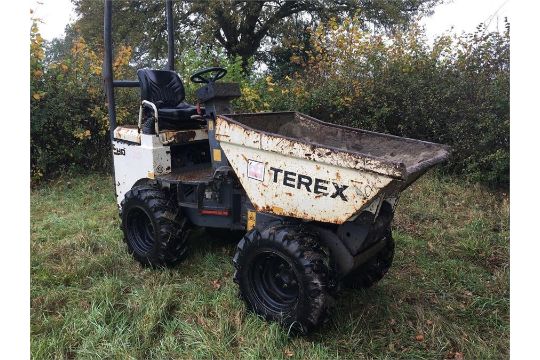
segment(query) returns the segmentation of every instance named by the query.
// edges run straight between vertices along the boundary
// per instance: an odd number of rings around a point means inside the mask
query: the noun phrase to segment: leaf
[[[219,279],[217,279],[212,281],[212,286],[215,290],[219,290],[221,287],[221,283],[220,285]]]
[[[424,335],[420,334],[418,334],[417,336],[416,334],[415,340],[419,342],[425,341],[424,340]]]
[[[284,355],[287,357],[292,357],[294,354],[294,352],[288,348],[285,348],[284,351]]]

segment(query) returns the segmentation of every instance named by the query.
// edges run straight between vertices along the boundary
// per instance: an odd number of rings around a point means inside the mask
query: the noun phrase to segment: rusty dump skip
[[[442,145],[377,133],[330,124],[296,112],[218,115],[215,128],[215,136],[255,209],[260,211],[309,220],[340,224],[354,218],[367,208],[376,207],[384,200],[395,201],[400,192],[432,166],[445,160],[449,154],[449,149]]]
[[[327,123],[298,112],[276,112],[272,113],[254,113],[222,115],[221,118],[242,127],[246,130],[253,130],[260,133],[279,137],[319,148],[327,148],[329,157],[335,151],[362,161],[354,168],[375,171],[389,169],[385,174],[403,180],[412,180],[436,164],[445,161],[449,156],[450,150],[448,146],[434,143],[374,132]],[[366,161],[373,160],[375,166],[364,168]]]

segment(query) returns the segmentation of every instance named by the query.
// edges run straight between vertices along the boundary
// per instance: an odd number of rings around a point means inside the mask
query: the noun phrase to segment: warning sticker
[[[247,174],[248,178],[254,179],[260,181],[264,181],[265,164],[261,162],[249,159],[248,162],[248,172]]]

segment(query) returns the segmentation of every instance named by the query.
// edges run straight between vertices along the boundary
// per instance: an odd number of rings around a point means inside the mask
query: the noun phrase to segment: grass
[[[245,310],[232,279],[234,245],[208,239],[203,231],[196,231],[190,258],[175,269],[159,271],[141,268],[127,253],[122,239],[110,177],[96,175],[57,181],[33,190],[31,197],[31,351],[34,358],[130,358],[225,359],[248,358],[319,359],[334,358],[359,359],[441,359],[445,358],[486,359],[509,358],[509,208],[507,196],[456,180],[427,175],[404,192],[397,209],[394,230],[397,247],[394,264],[387,276],[376,287],[363,291],[345,290],[338,299],[331,320],[308,337],[290,338],[277,324],[269,324]]]

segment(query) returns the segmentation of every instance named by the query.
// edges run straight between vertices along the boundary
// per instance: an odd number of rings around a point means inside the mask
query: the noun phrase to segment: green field
[[[406,191],[398,204],[394,228],[396,251],[394,263],[386,278],[373,288],[363,291],[343,291],[337,301],[330,321],[307,337],[290,338],[277,324],[269,324],[245,310],[232,280],[234,244],[212,240],[200,229],[193,234],[191,256],[177,268],[169,270],[142,269],[128,254],[122,239],[110,177],[96,175],[69,179],[65,178],[33,190],[31,197],[31,350],[33,358],[130,358],[225,359],[248,358],[323,359],[331,358],[375,359],[490,359],[509,358],[509,210],[508,197],[473,184],[464,184],[455,179],[427,175]]]

